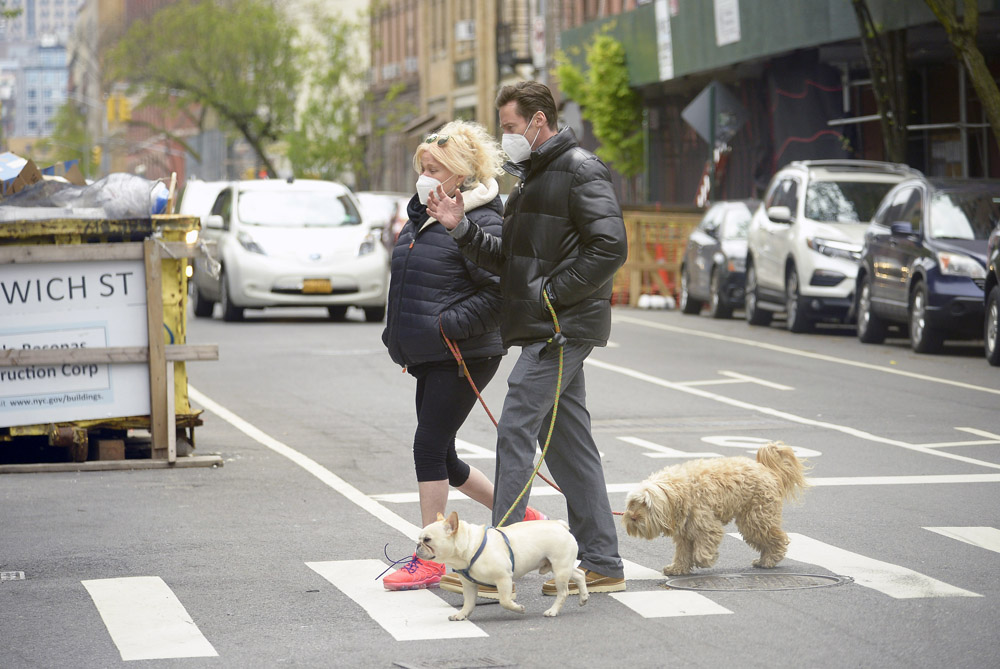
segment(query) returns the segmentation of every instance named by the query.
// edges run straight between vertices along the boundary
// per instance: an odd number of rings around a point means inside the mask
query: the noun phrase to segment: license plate
[[[330,280],[326,279],[305,279],[303,282],[302,292],[306,294],[328,294],[332,293],[332,285]]]

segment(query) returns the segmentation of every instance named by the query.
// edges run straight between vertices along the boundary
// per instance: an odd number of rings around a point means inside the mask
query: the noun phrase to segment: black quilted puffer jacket
[[[386,325],[382,337],[393,361],[402,366],[455,360],[442,339],[439,322],[443,325],[444,333],[456,343],[465,359],[483,358],[505,354],[499,330],[501,297],[498,277],[464,257],[448,230],[436,221],[429,223],[425,207],[414,195],[408,206],[409,221],[402,229],[393,250]],[[476,202],[476,193],[483,200],[484,187],[464,193],[467,209],[466,215],[475,227],[496,236],[501,234],[503,208],[494,184],[490,201]]]
[[[606,345],[611,329],[610,301],[614,274],[627,258],[627,239],[620,206],[615,195],[606,165],[594,155],[580,147],[572,130],[564,129],[531,153],[530,160],[518,165],[506,164],[505,169],[522,180],[509,197],[505,211],[502,237],[493,236],[478,226],[472,226],[457,240],[464,254],[480,266],[500,274],[503,298],[502,331],[505,346],[522,345],[549,339],[554,333],[554,323],[541,295],[550,282],[555,296],[554,305],[564,337],[598,346]]]

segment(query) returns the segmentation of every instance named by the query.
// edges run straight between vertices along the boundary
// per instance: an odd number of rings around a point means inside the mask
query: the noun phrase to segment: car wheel
[[[710,297],[709,308],[710,314],[713,318],[722,319],[731,318],[733,309],[727,298],[723,293],[722,288],[719,268],[715,267],[712,271],[710,282],[711,298]]]
[[[329,320],[340,321],[345,321],[348,307],[343,305],[333,305],[327,307]]]
[[[194,315],[200,318],[210,318],[213,314],[214,302],[205,298],[201,293],[196,284],[192,281],[190,285],[189,298]]]
[[[752,264],[748,264],[746,272],[745,305],[745,317],[748,324],[753,325],[764,326],[770,324],[772,317],[771,311],[759,310],[757,300],[756,271]]]
[[[794,333],[808,332],[811,328],[811,323],[807,315],[807,310],[804,305],[799,290],[799,281],[796,269],[792,266],[788,272],[786,279],[786,312],[787,318],[786,325],[788,330]]]
[[[365,320],[368,322],[381,322],[385,319],[386,311],[385,305],[380,307],[364,307],[363,309],[365,316]]]
[[[698,314],[703,306],[701,300],[692,299],[689,293],[689,281],[687,269],[685,267],[681,273],[680,302],[680,310],[685,314]]]
[[[858,293],[857,318],[857,336],[861,342],[877,344],[884,342],[887,332],[887,323],[880,317],[873,313],[871,296],[872,284],[870,277],[865,275]]]
[[[220,302],[222,306],[223,320],[229,322],[241,321],[244,316],[244,309],[233,304],[231,299],[230,292],[228,285],[228,278],[224,271],[220,276]]]
[[[986,357],[989,363],[994,366],[1000,366],[1000,321],[1000,286],[994,286],[990,292],[986,313],[984,329],[985,351]]]
[[[914,351],[920,353],[932,353],[940,350],[943,342],[943,335],[927,323],[927,290],[924,284],[920,283],[912,293],[910,305],[910,332],[911,346]]]

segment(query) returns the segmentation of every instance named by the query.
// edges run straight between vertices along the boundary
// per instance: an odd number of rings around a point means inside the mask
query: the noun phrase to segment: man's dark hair
[[[525,119],[530,121],[535,114],[540,111],[545,114],[548,127],[554,131],[558,130],[556,105],[550,89],[542,83],[535,81],[523,81],[504,86],[500,89],[496,102],[497,109],[515,100],[518,115]]]

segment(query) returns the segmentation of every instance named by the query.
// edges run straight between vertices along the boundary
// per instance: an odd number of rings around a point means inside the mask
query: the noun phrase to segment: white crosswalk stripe
[[[1000,529],[989,527],[925,527],[925,529],[974,546],[1000,553]]]
[[[379,560],[355,560],[349,561],[311,562],[306,564],[362,607],[371,618],[399,641],[484,637],[489,635],[470,621],[450,621],[447,617],[456,611],[441,598],[427,590],[418,590],[391,592],[384,589],[381,581],[372,577],[385,570],[385,565]]]
[[[218,656],[216,650],[202,634],[184,607],[166,583],[158,577],[127,577],[81,581],[90,595],[124,661]]]
[[[157,576],[82,580],[123,660],[211,657],[218,655],[168,585]],[[304,563],[361,607],[368,616],[398,641],[488,637],[487,633],[473,622],[447,620],[456,609],[431,590],[392,592],[384,590],[380,579],[373,578],[387,567],[382,561],[368,559]],[[898,599],[983,596],[943,582],[907,568],[854,553],[800,534],[791,533],[787,559],[819,566],[841,576],[850,576],[856,584]],[[733,614],[708,596],[687,590],[633,590],[609,595],[637,615],[646,619]],[[1000,553],[1000,530],[992,527],[925,527],[931,532],[984,549]],[[624,559],[626,580],[631,581],[664,579],[660,572]],[[731,533],[734,538],[741,540],[739,533]]]
[[[800,534],[789,533],[790,544],[786,558],[820,566],[836,574],[852,577],[857,584],[876,590],[897,599],[944,597],[981,597],[981,595],[953,586],[910,569],[847,551]],[[734,538],[743,539],[738,533],[730,533]]]
[[[663,591],[656,591],[615,593],[610,596],[645,618],[653,618],[729,614],[733,613],[704,596],[694,592],[677,590]]]

